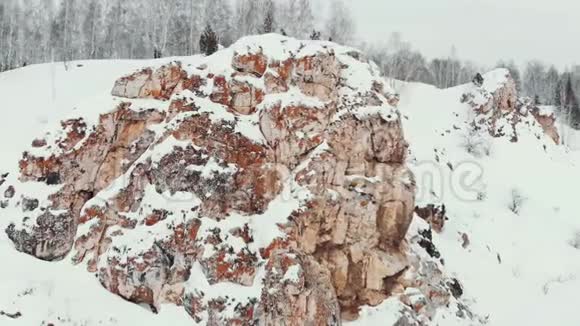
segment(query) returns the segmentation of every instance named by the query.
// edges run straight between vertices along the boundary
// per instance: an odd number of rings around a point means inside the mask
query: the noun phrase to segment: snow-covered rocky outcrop
[[[378,75],[377,69],[356,50],[330,43],[302,41],[274,35],[247,38],[209,57],[194,57],[141,70],[117,80],[110,96],[97,111],[79,110],[84,113],[63,121],[60,128],[34,140],[19,163],[20,173],[10,173],[2,188],[2,215],[12,220],[5,231],[17,250],[47,261],[71,259],[74,264],[85,264],[105,288],[129,301],[150,306],[155,313],[166,303],[182,306],[196,322],[213,325],[248,324],[337,325],[342,319],[357,320],[361,305],[375,306],[392,297],[401,305],[395,315],[407,324],[426,323],[459,296],[457,280],[447,278],[436,258],[427,256],[419,243],[429,243],[429,235],[408,234],[415,206],[415,179],[405,163],[408,150],[398,109],[393,106],[399,99]],[[455,303],[455,311],[466,310],[466,305]],[[471,313],[460,316],[470,321]]]
[[[577,325],[572,299],[580,287],[579,243],[574,181],[580,177],[579,156],[558,143],[565,137],[548,107],[536,107],[518,95],[507,70],[494,70],[469,84],[443,90],[426,85],[385,81],[360,51],[327,42],[301,41],[274,34],[246,38],[213,55],[154,60],[70,63],[68,72],[54,65],[35,66],[0,74],[0,88],[12,94],[3,102],[22,118],[2,126],[0,133],[7,156],[0,164],[0,254],[7,262],[0,272],[0,325],[251,325],[507,325]],[[43,134],[36,130],[46,120],[60,121]],[[20,87],[18,80],[31,81]]]
[[[472,123],[473,132],[482,129],[488,132],[495,137],[507,137],[513,142],[518,142],[518,128],[524,125],[533,129],[537,125],[541,126],[541,130],[557,144],[561,143],[560,138],[555,122],[555,115],[553,111],[544,109],[534,105],[532,100],[528,98],[518,98],[516,86],[507,69],[497,69],[483,76],[478,74],[473,81],[473,88],[466,91],[461,98],[461,102],[469,104],[476,115]],[[536,129],[537,138],[541,138],[543,133]]]

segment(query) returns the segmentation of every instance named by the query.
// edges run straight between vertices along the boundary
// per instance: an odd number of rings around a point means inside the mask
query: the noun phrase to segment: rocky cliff
[[[167,303],[183,306],[195,321],[215,325],[340,325],[342,320],[356,320],[361,305],[377,306],[389,298],[398,301],[399,325],[424,325],[441,309],[449,309],[468,322],[474,317],[461,301],[461,284],[444,273],[443,261],[432,245],[429,225],[413,220],[415,205],[415,179],[405,163],[408,152],[395,93],[381,79],[375,66],[356,50],[325,42],[300,41],[275,35],[247,38],[209,57],[196,57],[141,70],[116,80],[110,101],[96,112],[62,121],[61,128],[34,140],[21,159],[19,174],[4,176],[0,184],[3,213],[14,221],[5,231],[17,250],[47,261],[67,259],[86,266],[106,289],[133,303],[148,305],[154,313]]]

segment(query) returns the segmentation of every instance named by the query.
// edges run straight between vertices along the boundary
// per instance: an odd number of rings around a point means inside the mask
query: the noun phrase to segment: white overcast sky
[[[531,59],[538,59],[547,63],[555,63],[560,69],[580,61],[580,0],[344,0],[351,6],[353,15],[357,21],[358,33],[371,40],[386,40],[391,33],[397,31],[416,48],[429,57],[448,55],[452,46],[456,47],[459,57],[490,66],[499,59],[513,59],[519,64]]]

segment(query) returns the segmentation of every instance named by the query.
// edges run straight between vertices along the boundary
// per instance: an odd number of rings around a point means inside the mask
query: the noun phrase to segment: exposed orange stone
[[[292,59],[287,59],[281,63],[277,71],[280,78],[285,81],[288,81],[293,72],[294,60]]]
[[[200,77],[202,76],[197,75],[193,75],[186,79],[182,82],[182,86],[184,90],[185,89],[192,91],[198,90],[205,84],[205,80]]]
[[[281,249],[285,249],[289,247],[290,244],[289,244],[288,240],[279,238],[276,238],[268,247],[260,249],[260,254],[263,259],[269,259],[272,253],[277,250]]]
[[[230,102],[230,93],[228,84],[226,78],[223,76],[217,76],[213,78],[214,86],[214,92],[210,96],[210,98],[213,102],[228,106]]]
[[[250,54],[238,55],[233,58],[233,64],[234,68],[242,72],[254,74],[258,77],[262,77],[266,71],[267,67],[268,60],[263,54],[259,53],[260,54]]]

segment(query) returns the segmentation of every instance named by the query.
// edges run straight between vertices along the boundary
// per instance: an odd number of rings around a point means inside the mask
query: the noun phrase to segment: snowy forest
[[[34,63],[88,59],[146,58],[191,55],[200,52],[200,38],[208,27],[215,33],[221,45],[226,47],[242,36],[273,32],[284,33],[299,38],[326,38],[341,43],[351,43],[354,32],[354,26],[343,3],[339,0],[333,3],[325,23],[316,17],[309,0],[242,0],[233,2],[229,0],[100,0],[2,0],[0,4],[0,46],[3,50],[0,59],[0,68],[6,70]]]
[[[218,45],[227,46],[245,35],[276,32],[303,39],[324,39],[362,48],[379,66],[386,77],[402,80],[422,82],[445,88],[469,82],[476,73],[493,67],[485,67],[458,58],[456,49],[452,46],[448,56],[428,59],[402,38],[401,34],[395,33],[382,42],[370,43],[356,33],[356,23],[350,15],[348,7],[340,0],[327,1],[325,9],[316,7],[309,0],[56,0],[1,0],[0,8],[0,72],[32,64],[50,62],[65,62],[82,59],[132,59],[190,55],[202,52],[209,54],[217,50]],[[580,66],[572,66],[564,72],[538,61],[517,64],[512,61],[500,60],[496,66],[509,69],[523,95],[531,97],[538,104],[560,107],[573,126],[580,129],[580,108],[575,94],[580,94]]]

